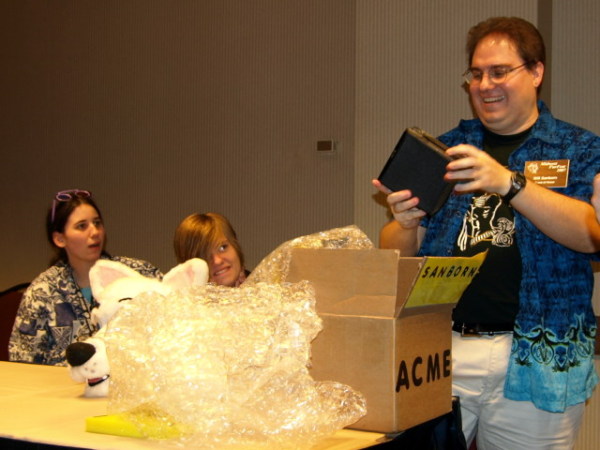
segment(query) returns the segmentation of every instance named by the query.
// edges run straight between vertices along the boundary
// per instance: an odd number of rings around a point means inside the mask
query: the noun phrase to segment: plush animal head
[[[105,326],[124,304],[124,300],[131,300],[142,293],[149,292],[156,292],[165,295],[172,291],[196,285],[205,285],[208,281],[208,266],[204,260],[196,258],[187,261],[175,267],[164,276],[162,281],[142,276],[136,271],[121,263],[109,260],[98,260],[90,271],[90,281],[94,298],[100,305],[92,310],[92,321],[102,327],[95,335],[82,342],[76,342],[69,345],[66,350],[66,357],[69,367],[71,378],[77,382],[86,382],[84,397],[103,397],[108,395],[110,371],[110,366],[103,337],[106,331]]]
[[[105,345],[103,339],[91,337],[84,342],[76,342],[69,345],[66,351],[66,357],[70,367],[69,367],[71,378],[77,382],[86,382],[84,393],[84,397],[103,397],[108,395],[110,371]]]
[[[205,261],[197,257],[180,264],[167,273],[161,282],[156,279],[145,277],[122,263],[104,259],[98,260],[90,271],[90,281],[93,295],[99,306],[92,310],[92,321],[101,327],[105,326],[121,307],[124,301],[130,300],[145,292],[156,292],[165,295],[174,290],[180,289],[194,285],[205,285],[208,280],[208,267]]]

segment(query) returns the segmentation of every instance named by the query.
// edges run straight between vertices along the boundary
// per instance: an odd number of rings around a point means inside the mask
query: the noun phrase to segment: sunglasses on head
[[[51,223],[54,223],[56,206],[58,202],[66,202],[74,198],[74,197],[87,198],[91,197],[91,192],[86,190],[74,189],[66,190],[57,192],[53,201],[51,215]]]

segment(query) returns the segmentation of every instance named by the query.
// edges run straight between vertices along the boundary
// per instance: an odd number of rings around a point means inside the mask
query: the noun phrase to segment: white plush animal
[[[90,271],[90,280],[93,296],[99,306],[92,310],[92,321],[102,327],[95,335],[82,342],[77,342],[69,345],[66,351],[66,356],[72,379],[78,382],[86,382],[84,397],[102,397],[107,395],[110,381],[110,366],[103,339],[107,324],[125,303],[146,292],[155,292],[165,295],[177,290],[192,286],[201,286],[208,282],[208,267],[205,261],[195,257],[175,267],[164,276],[162,282],[156,279],[145,277],[122,263],[103,259],[97,261]]]

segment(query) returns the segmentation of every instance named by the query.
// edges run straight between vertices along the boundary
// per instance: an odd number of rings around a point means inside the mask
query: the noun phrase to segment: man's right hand
[[[417,208],[419,202],[419,198],[412,196],[411,190],[405,190],[393,192],[379,182],[379,180],[375,179],[371,182],[378,190],[387,195],[386,201],[394,218],[403,229],[410,229],[418,227],[421,221],[421,218],[426,215],[425,211]]]

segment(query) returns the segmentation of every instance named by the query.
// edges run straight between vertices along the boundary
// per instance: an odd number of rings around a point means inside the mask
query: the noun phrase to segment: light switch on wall
[[[332,140],[320,140],[322,141],[317,141],[317,152],[322,153],[333,153],[335,150],[336,146],[336,142]]]

